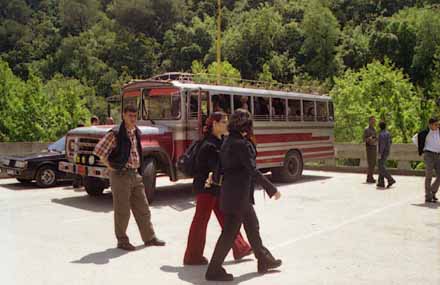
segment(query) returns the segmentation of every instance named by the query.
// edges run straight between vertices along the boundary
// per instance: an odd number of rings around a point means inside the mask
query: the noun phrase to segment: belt
[[[424,150],[424,152],[426,152],[431,153],[436,155],[440,155],[440,152],[435,152],[428,150]]]

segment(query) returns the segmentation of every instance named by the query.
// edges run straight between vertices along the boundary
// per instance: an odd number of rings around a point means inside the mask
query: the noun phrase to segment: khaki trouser
[[[146,196],[144,190],[144,185],[141,177],[137,171],[132,170],[110,171],[110,180],[113,197],[114,217],[115,234],[119,244],[129,242],[129,239],[126,233],[130,217],[130,210],[132,211],[141,235],[143,241],[145,242],[149,241],[155,237],[153,226],[151,222],[151,214]]]
[[[425,171],[425,197],[426,199],[430,199],[435,195],[439,188],[440,184],[440,154],[433,153],[431,152],[425,151],[424,153]],[[436,177],[435,182],[431,184],[432,179],[434,169],[436,173]]]
[[[368,167],[367,172],[367,181],[371,181],[374,180],[373,173],[374,175],[374,170],[376,165],[377,155],[377,147],[375,146],[368,146],[366,147],[367,163]]]

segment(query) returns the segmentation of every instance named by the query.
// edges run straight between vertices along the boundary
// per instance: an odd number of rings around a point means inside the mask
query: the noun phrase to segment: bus
[[[238,108],[245,108],[252,114],[254,121],[254,131],[257,147],[257,167],[265,172],[271,172],[273,181],[290,183],[300,179],[305,162],[334,158],[334,113],[332,100],[329,96],[268,88],[255,87],[248,84],[217,84],[210,82],[197,82],[192,74],[168,73],[144,80],[135,80],[123,86],[120,97],[121,110],[127,105],[135,105],[138,109],[138,126],[142,133],[141,140],[143,161],[142,172],[147,198],[152,202],[156,189],[156,176],[168,176],[172,182],[185,177],[178,170],[176,165],[179,158],[190,144],[201,137],[204,121],[211,112],[222,111],[229,115]],[[93,154],[93,150],[98,141],[115,126],[104,125],[100,126],[77,128],[68,132],[66,140],[66,150],[67,162],[61,163],[59,167],[61,171],[83,176],[84,185],[88,195],[99,196],[109,185],[108,175],[105,166]]]

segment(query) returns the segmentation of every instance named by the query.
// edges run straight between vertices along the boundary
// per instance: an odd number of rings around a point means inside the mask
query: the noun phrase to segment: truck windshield
[[[156,89],[152,89],[144,93],[143,100],[143,118],[147,120],[175,120],[180,119],[181,115],[181,101],[180,90],[175,88],[160,88]]]

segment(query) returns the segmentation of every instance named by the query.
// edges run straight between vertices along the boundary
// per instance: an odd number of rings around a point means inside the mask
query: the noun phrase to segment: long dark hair
[[[206,119],[205,124],[203,128],[203,136],[206,137],[213,133],[213,128],[214,122],[219,122],[223,119],[227,117],[226,113],[218,111],[219,112],[214,112]]]
[[[232,132],[239,133],[245,132],[249,135],[253,135],[253,123],[252,116],[248,110],[244,109],[237,109],[231,116],[230,121],[228,127],[229,132],[234,133]]]

